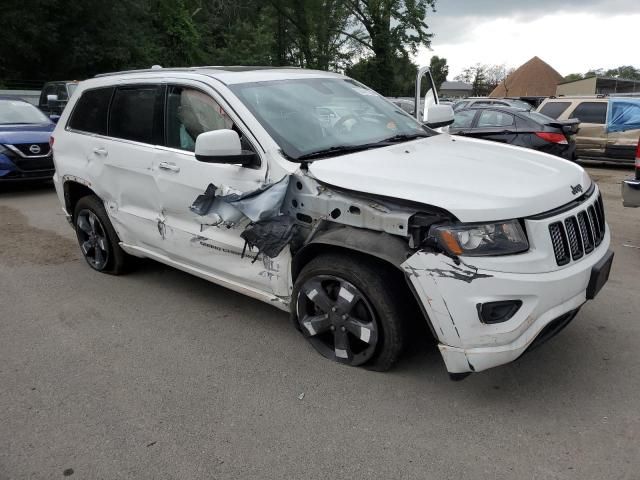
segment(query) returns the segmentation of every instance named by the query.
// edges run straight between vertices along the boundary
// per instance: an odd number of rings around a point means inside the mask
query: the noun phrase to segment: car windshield
[[[15,100],[0,100],[0,124],[36,124],[49,123],[50,120],[39,110],[35,107],[27,102]]]
[[[306,78],[238,84],[229,86],[273,138],[288,158],[296,160],[315,155],[319,156],[344,153],[348,151],[386,145],[390,142],[410,140],[414,138],[432,135],[436,133],[425,127],[407,113],[372,90],[350,79],[328,78]]]

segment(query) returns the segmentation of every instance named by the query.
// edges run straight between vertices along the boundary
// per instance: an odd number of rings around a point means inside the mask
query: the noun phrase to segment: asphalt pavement
[[[624,209],[620,197],[620,182],[631,170],[620,168],[588,168],[602,189],[616,257],[609,283],[563,332],[535,351],[508,365],[473,375],[460,382],[450,382],[433,340],[417,339],[395,369],[384,374],[342,366],[324,359],[293,329],[285,312],[155,262],[143,262],[133,273],[119,277],[97,274],[81,258],[74,234],[63,217],[52,186],[0,186],[0,479],[459,479],[640,479],[640,209]]]

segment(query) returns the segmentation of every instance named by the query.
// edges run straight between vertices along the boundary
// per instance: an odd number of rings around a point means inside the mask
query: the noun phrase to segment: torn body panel
[[[596,255],[561,270],[532,274],[513,273],[483,270],[472,265],[473,258],[461,258],[458,266],[446,255],[419,251],[406,260],[402,265],[426,312],[439,342],[439,347],[449,373],[460,373],[483,370],[515,360],[521,355],[547,325],[566,314],[577,309],[587,300],[586,293],[592,268],[599,259]],[[503,322],[488,324],[480,319],[478,306],[486,303],[517,300],[523,302],[512,317]],[[600,247],[604,251],[608,250],[609,240],[608,232]]]

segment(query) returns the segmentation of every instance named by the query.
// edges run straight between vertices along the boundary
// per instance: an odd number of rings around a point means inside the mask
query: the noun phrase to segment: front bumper
[[[622,192],[623,206],[628,207],[640,207],[640,180],[634,179],[627,179],[622,182]]]
[[[442,254],[417,252],[402,265],[428,316],[433,331],[439,341],[439,348],[449,373],[477,372],[513,361],[525,352],[544,331],[553,322],[577,310],[586,302],[591,273],[595,265],[607,256],[610,240],[609,229],[598,247],[586,257],[565,267],[553,271],[533,273],[515,273],[477,268],[470,262],[483,263],[478,259],[466,258],[458,265],[450,258]],[[510,319],[501,323],[486,324],[479,319],[478,304],[519,299],[523,304]]]

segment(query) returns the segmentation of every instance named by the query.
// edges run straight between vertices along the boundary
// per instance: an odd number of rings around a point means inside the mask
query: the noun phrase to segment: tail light
[[[635,162],[635,174],[636,180],[640,180],[640,138],[636,149]]]
[[[559,133],[545,132],[535,132],[535,135],[544,140],[551,143],[560,144],[564,145],[568,144],[567,138],[563,134]]]
[[[50,136],[49,141],[50,148],[52,149],[54,144],[54,140],[55,140],[53,136]]]

